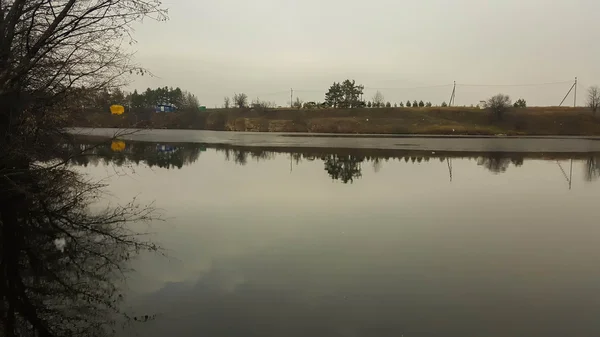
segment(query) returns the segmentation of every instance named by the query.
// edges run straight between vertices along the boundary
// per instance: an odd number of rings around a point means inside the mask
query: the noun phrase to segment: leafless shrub
[[[505,112],[509,110],[512,105],[510,97],[507,95],[501,94],[497,94],[487,100],[486,104],[486,108],[487,108],[499,118],[502,118]]]

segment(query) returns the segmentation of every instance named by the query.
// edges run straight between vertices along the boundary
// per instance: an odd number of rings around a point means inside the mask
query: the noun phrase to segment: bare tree
[[[54,155],[62,152],[71,138],[64,130],[69,119],[69,103],[83,95],[115,89],[126,82],[124,75],[132,73],[145,74],[145,70],[132,62],[131,55],[120,45],[131,41],[131,24],[146,17],[162,20],[166,18],[158,0],[6,0],[0,2],[0,177],[0,309],[0,336],[103,336],[105,324],[118,308],[119,296],[113,277],[123,270],[123,261],[141,249],[156,249],[153,245],[141,241],[124,225],[128,222],[152,219],[152,208],[138,208],[131,204],[98,212],[91,212],[90,204],[100,196],[102,186],[89,180],[70,168],[67,159],[56,159]],[[66,153],[67,158],[84,155],[86,148]]]
[[[595,116],[596,112],[600,106],[600,88],[597,86],[593,86],[588,89],[588,94],[587,103],[588,107],[590,107]]]
[[[303,102],[298,96],[294,102],[293,101],[292,107],[299,109],[302,108],[303,104]]]
[[[383,95],[380,91],[377,91],[374,95],[372,99],[372,103],[374,107],[383,107],[384,105],[385,99]]]
[[[486,108],[490,109],[498,118],[502,118],[505,112],[509,110],[512,105],[510,97],[507,95],[501,94],[497,94],[487,100],[486,104]]]
[[[271,101],[259,100],[261,99],[257,97],[255,101],[254,99],[251,104],[251,107],[257,109],[275,108],[276,107],[276,103]]]
[[[230,97],[226,96],[225,98],[224,96],[224,101],[223,108],[227,109],[231,108],[230,107],[231,102]]]
[[[240,108],[244,108],[248,106],[248,97],[246,94],[242,93],[238,94],[236,92],[233,97],[233,102],[236,107]]]
[[[193,94],[189,92],[185,91],[182,94],[181,104],[180,108],[189,109],[196,109],[200,106],[199,101],[197,97]]]

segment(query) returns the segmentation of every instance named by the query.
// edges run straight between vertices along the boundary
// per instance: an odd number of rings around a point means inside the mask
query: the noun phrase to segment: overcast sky
[[[197,95],[201,103],[209,107],[220,106],[224,97],[240,92],[282,105],[288,105],[291,87],[297,96],[306,101],[322,101],[326,90],[332,82],[350,78],[365,86],[365,98],[370,99],[378,87],[388,101],[425,100],[437,104],[449,100],[453,81],[458,82],[456,103],[460,105],[476,104],[494,93],[503,92],[515,99],[522,97],[531,105],[558,105],[570,87],[569,83],[528,86],[468,86],[464,85],[531,84],[580,80],[578,103],[583,106],[586,86],[600,83],[600,0],[378,0],[362,1],[352,0],[170,0],[164,2],[169,11],[169,20],[165,22],[146,21],[136,27],[136,60],[157,76],[134,78],[129,89],[163,86],[180,87]],[[422,88],[437,85],[445,87]]]

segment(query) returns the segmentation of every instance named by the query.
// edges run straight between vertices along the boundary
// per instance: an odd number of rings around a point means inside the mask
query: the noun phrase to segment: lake
[[[79,158],[71,164],[94,179],[106,179],[108,199],[124,203],[135,197],[142,203],[152,202],[161,210],[166,221],[151,223],[149,238],[164,247],[166,256],[143,254],[131,263],[136,271],[129,276],[126,309],[136,315],[152,315],[152,320],[129,327],[122,335],[165,336],[600,336],[600,229],[598,225],[600,153],[587,151],[525,152],[406,149],[294,147],[206,143],[123,141],[117,145],[111,144],[95,149],[96,156]],[[465,140],[475,148],[478,140]]]

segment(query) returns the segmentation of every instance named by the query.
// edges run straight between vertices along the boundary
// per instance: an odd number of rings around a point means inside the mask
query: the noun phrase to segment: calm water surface
[[[600,156],[592,154],[563,155],[480,153],[469,154],[392,152],[381,153],[326,150],[310,153],[269,152],[239,148],[208,148],[195,144],[127,143],[124,151],[99,150],[100,158],[91,157],[74,163],[92,177],[107,179],[107,190],[115,201],[128,202],[133,196],[142,202],[152,202],[165,213],[166,221],[151,224],[151,238],[167,249],[167,256],[144,255],[133,262],[136,272],[130,277],[127,309],[137,314],[157,315],[154,320],[133,326],[122,335],[159,336],[581,336],[600,336],[600,228],[598,221],[600,202]]]

